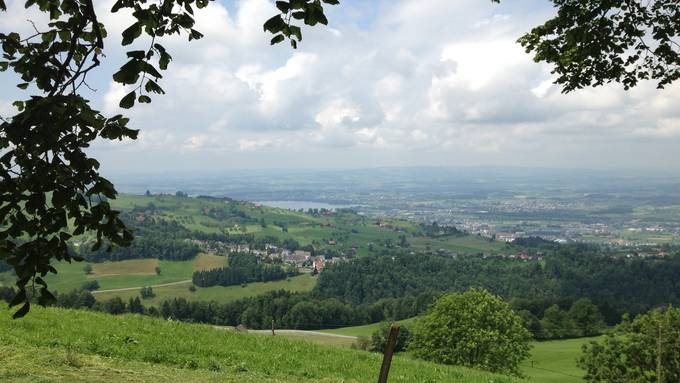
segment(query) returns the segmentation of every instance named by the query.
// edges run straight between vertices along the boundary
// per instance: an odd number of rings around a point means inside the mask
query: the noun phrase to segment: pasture
[[[279,281],[250,283],[244,287],[239,285],[235,286],[218,286],[203,288],[197,287],[193,292],[189,290],[190,282],[157,287],[152,288],[156,297],[143,300],[143,304],[149,306],[157,306],[164,300],[175,298],[184,298],[191,301],[215,301],[219,303],[226,303],[243,298],[252,297],[272,291],[281,290],[285,290],[293,292],[300,292],[311,291],[316,284],[317,278],[307,274],[303,274]],[[139,295],[139,289],[132,290],[95,293],[96,300],[107,300],[115,297],[119,297],[126,301]]]
[[[382,360],[382,355],[360,351],[322,346],[281,337],[263,336],[215,329],[210,326],[181,323],[135,315],[114,316],[93,312],[34,307],[25,319],[12,320],[6,306],[0,306],[0,381],[23,382],[35,381],[50,382],[77,381],[117,382],[121,381],[142,382],[184,381],[191,382],[363,382],[375,380]],[[390,383],[446,382],[457,383],[518,383],[524,380],[458,367],[438,365],[397,355],[393,360]]]
[[[579,338],[577,339],[571,339],[550,341],[534,342],[530,358],[522,363],[522,370],[525,375],[537,382],[554,383],[581,383],[585,381],[582,378],[584,371],[577,367],[576,362],[577,358],[581,355],[581,347],[586,343],[593,340],[597,340],[599,338]]]

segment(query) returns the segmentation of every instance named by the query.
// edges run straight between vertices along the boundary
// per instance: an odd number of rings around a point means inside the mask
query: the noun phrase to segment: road
[[[146,286],[134,287],[114,289],[102,290],[98,290],[92,291],[92,294],[108,293],[113,292],[117,292],[130,291],[139,290],[143,287],[149,287],[153,288],[169,286],[192,283],[192,280],[182,280],[184,281],[173,282],[169,283]]]

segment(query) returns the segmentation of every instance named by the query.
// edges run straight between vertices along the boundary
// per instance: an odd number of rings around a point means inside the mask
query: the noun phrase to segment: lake
[[[346,208],[356,207],[359,205],[345,205],[331,204],[319,202],[311,201],[258,201],[254,203],[258,203],[266,206],[290,210],[297,210],[301,209],[305,210],[312,209],[321,209],[334,210]]]

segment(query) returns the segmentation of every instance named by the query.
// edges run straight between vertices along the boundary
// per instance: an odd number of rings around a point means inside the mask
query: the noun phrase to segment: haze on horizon
[[[680,157],[680,83],[658,91],[653,83],[645,83],[627,92],[618,84],[564,94],[552,82],[548,66],[535,63],[514,40],[554,13],[548,2],[506,1],[499,5],[477,0],[368,1],[344,0],[341,6],[328,8],[330,28],[305,28],[305,38],[297,51],[283,45],[271,47],[261,24],[276,11],[272,0],[218,1],[197,15],[197,28],[207,36],[198,42],[173,41],[168,44],[174,59],[162,83],[168,94],[124,113],[141,132],[137,142],[100,143],[92,149],[106,171],[165,173],[179,170],[294,169],[360,168],[403,166],[494,166],[675,171]],[[127,92],[108,77],[124,57],[119,42],[124,16],[102,12],[110,36],[105,67],[90,84],[99,91],[86,95],[107,114],[120,113],[117,102]],[[0,19],[0,30],[31,28],[20,0],[8,1],[9,13]],[[12,114],[11,102],[17,94],[12,85],[0,88],[0,115]],[[114,0],[99,1],[96,6],[109,10]]]

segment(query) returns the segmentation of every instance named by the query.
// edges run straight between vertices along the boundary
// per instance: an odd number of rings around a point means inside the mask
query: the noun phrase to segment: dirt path
[[[143,287],[149,287],[153,288],[169,286],[184,284],[187,284],[192,282],[192,280],[182,280],[184,281],[173,282],[169,283],[146,286],[134,287],[114,289],[102,290],[98,290],[92,291],[92,294],[107,293],[114,292],[118,292],[138,290],[142,288]]]
[[[309,335],[324,336],[338,338],[356,340],[358,337],[352,336],[344,335],[314,331],[302,330],[280,329],[276,329],[275,332],[282,334],[290,334]],[[214,328],[222,330],[228,330],[235,331],[235,328],[231,326],[213,326]],[[248,333],[271,333],[271,330],[250,330],[249,328]]]

